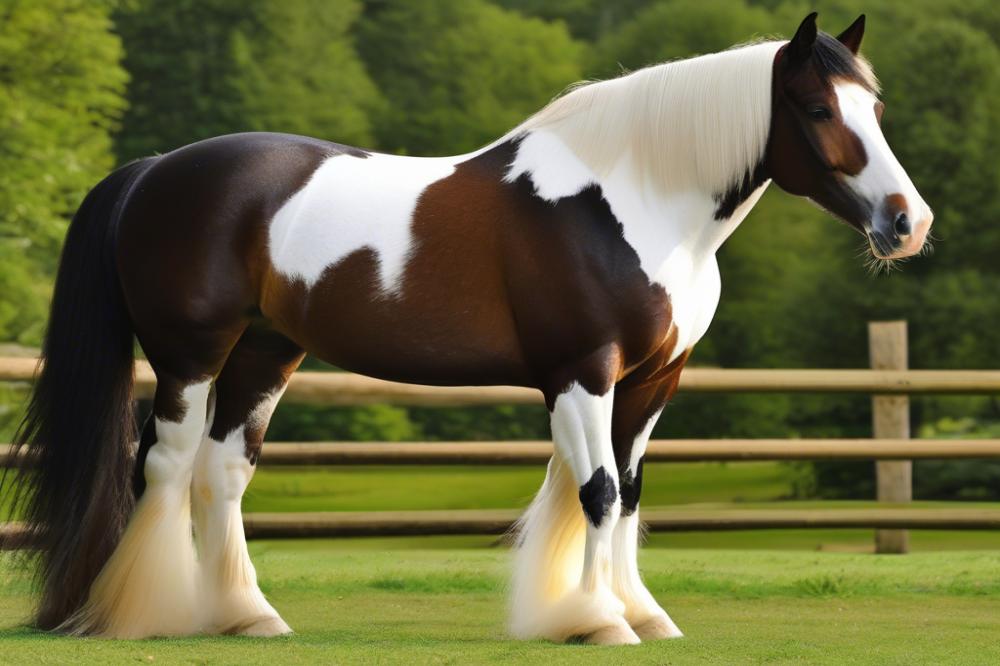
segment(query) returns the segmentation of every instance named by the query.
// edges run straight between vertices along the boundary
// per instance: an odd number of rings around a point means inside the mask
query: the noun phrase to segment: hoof
[[[627,624],[623,623],[620,625],[614,625],[605,627],[585,636],[583,642],[592,645],[635,645],[641,642],[639,636]]]
[[[668,616],[654,616],[632,627],[636,635],[643,640],[657,640],[683,637],[683,634]]]
[[[292,630],[279,616],[269,616],[256,618],[232,627],[221,633],[236,635],[258,637],[272,637],[291,634]]]

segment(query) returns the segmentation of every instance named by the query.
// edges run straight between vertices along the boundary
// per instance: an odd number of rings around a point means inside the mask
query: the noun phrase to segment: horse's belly
[[[492,384],[525,384],[530,380],[502,286],[485,276],[461,278],[442,265],[436,275],[411,280],[404,276],[400,289],[389,294],[382,288],[377,254],[365,249],[352,254],[327,271],[315,285],[279,277],[268,289],[261,309],[279,330],[322,360],[348,370],[391,380],[444,385]],[[407,267],[407,276],[423,264],[418,252]]]

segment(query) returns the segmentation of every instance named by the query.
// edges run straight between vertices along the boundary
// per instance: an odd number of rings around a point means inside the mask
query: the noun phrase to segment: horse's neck
[[[705,333],[713,317],[720,297],[721,283],[715,256],[718,249],[744,218],[766,189],[766,183],[753,192],[728,218],[716,219],[720,204],[717,194],[690,189],[679,191],[646,186],[632,159],[626,155],[604,176],[595,175],[556,135],[544,132],[533,132],[522,139],[515,159],[507,173],[507,179],[512,180],[527,172],[534,183],[537,195],[552,201],[574,195],[590,185],[598,184],[613,214],[622,227],[623,236],[639,257],[640,265],[650,281],[661,285],[670,298],[672,319],[677,335],[675,356],[697,343]]]
[[[589,169],[560,138],[551,132],[535,131],[522,138],[516,157],[507,174],[507,179],[512,180],[525,173],[529,173],[539,196],[551,201],[574,195],[586,187],[597,184],[623,230],[624,237],[637,253],[642,267],[652,282],[676,282],[682,275],[699,273],[704,266],[713,267],[717,250],[745,217],[766,189],[766,183],[757,190],[726,219],[715,219],[719,205],[718,194],[691,189],[672,191],[668,188],[648,187],[629,155],[624,155],[606,175],[599,176]]]

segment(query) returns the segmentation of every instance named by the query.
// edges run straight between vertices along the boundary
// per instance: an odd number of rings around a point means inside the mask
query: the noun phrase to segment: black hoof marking
[[[638,506],[641,490],[644,458],[640,458],[637,464],[634,476],[630,470],[626,469],[621,478],[621,483],[620,494],[622,501],[621,516],[628,516],[634,513]]]
[[[607,472],[603,466],[597,468],[588,482],[580,487],[579,496],[583,510],[589,520],[595,527],[599,527],[604,517],[615,501],[617,493],[614,481]]]

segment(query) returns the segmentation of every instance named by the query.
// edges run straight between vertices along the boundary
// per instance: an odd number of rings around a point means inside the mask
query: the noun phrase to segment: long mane
[[[557,98],[514,131],[548,130],[557,134],[600,178],[629,158],[647,185],[677,192],[693,188],[712,193],[722,192],[746,179],[763,157],[769,133],[771,114],[773,61],[783,41],[764,41],[713,54],[651,66],[610,80],[581,84]]]

